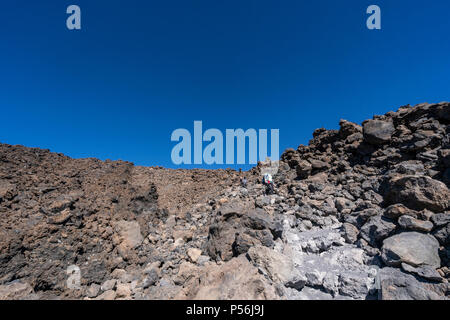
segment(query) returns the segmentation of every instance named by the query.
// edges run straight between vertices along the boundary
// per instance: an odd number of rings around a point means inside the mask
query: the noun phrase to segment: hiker
[[[242,177],[241,180],[241,185],[243,188],[247,188],[247,181],[246,177]]]
[[[273,182],[272,177],[270,174],[266,173],[267,174],[264,174],[262,182],[266,187],[266,193],[267,195],[274,194],[274,186]]]

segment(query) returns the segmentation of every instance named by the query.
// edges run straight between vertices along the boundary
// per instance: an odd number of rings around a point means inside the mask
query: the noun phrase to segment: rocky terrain
[[[44,150],[0,144],[0,299],[348,299],[450,299],[450,102],[403,107],[358,125],[341,119],[339,130],[316,129],[309,145],[287,150],[282,154],[275,177],[276,191],[275,195],[265,195],[260,179],[268,164],[261,163],[250,171],[241,173],[231,170],[170,170],[157,167],[143,168],[127,162],[90,159],[73,159]],[[249,181],[247,188],[239,186],[239,177],[245,175]]]

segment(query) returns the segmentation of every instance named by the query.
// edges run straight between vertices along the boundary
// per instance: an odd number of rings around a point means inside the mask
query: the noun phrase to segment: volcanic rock
[[[384,240],[382,250],[382,257],[386,264],[393,266],[398,266],[402,263],[406,263],[414,267],[426,265],[436,268],[440,267],[440,260],[438,252],[439,248],[439,242],[432,236],[416,232],[404,232],[399,234],[398,234]]]

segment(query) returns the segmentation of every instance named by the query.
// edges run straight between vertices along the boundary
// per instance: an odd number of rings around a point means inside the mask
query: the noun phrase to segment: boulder
[[[327,162],[319,160],[311,160],[311,165],[313,170],[323,170],[329,168],[329,164]]]
[[[247,252],[252,247],[261,244],[261,242],[256,239],[248,234],[244,233],[237,233],[235,237],[235,241],[232,244],[233,257],[234,256],[238,256]],[[273,244],[272,238],[267,237],[267,241],[270,247],[272,242]]]
[[[352,122],[345,120],[341,119],[339,123],[340,126],[339,133],[340,138],[344,140],[347,137],[357,133],[361,133],[363,131],[362,130],[361,126]]]
[[[441,245],[445,246],[449,246],[450,244],[450,223],[447,224],[447,225],[437,229],[432,233],[434,237],[438,240]]]
[[[219,260],[226,261],[230,260],[233,256],[233,243],[235,242],[236,234],[237,230],[231,225],[226,223],[214,223],[209,228],[209,232],[207,244],[207,251],[209,255],[215,260]]]
[[[422,232],[430,232],[433,228],[433,223],[429,221],[422,221],[410,216],[404,215],[405,216],[401,216],[398,220],[399,225],[403,228],[407,230],[417,231]]]
[[[339,292],[341,295],[350,297],[354,299],[361,299],[361,297],[366,296],[370,293],[369,284],[368,282],[361,281],[361,276],[358,274],[354,274],[350,273],[344,273],[340,275],[338,280],[340,288]]]
[[[374,216],[369,219],[363,226],[361,229],[361,237],[373,246],[376,247],[378,243],[379,243],[390,235],[396,229],[396,225],[388,220],[380,216]]]
[[[431,218],[431,220],[436,227],[441,227],[447,225],[449,222],[450,224],[450,212],[446,212],[448,213],[444,213],[434,214]]]
[[[361,142],[363,139],[363,134],[361,133],[356,133],[349,136],[345,139],[345,143],[350,144],[346,147],[348,147],[350,151],[353,147],[355,149],[359,147]]]
[[[176,295],[175,299],[212,300],[272,300],[280,298],[275,288],[247,259],[244,254],[221,265],[208,265],[200,272],[196,272],[188,281],[184,283],[183,289]]]
[[[444,293],[446,292],[441,289],[444,286],[435,286],[419,281],[412,275],[400,271],[399,269],[386,267],[380,270],[378,274],[379,284],[379,293],[378,298],[381,300],[441,300],[445,299]]]
[[[403,270],[409,273],[414,274],[422,278],[432,281],[436,281],[441,282],[443,279],[437,270],[429,266],[426,266],[414,267],[408,264],[402,262],[401,266]]]
[[[418,210],[428,209],[435,212],[440,212],[444,211],[450,207],[450,191],[444,183],[426,176],[406,175],[408,176],[396,176],[390,179],[388,183],[384,185],[384,199],[389,204],[402,203],[411,209]]]
[[[385,263],[390,266],[400,266],[402,262],[415,267],[427,265],[437,269],[440,265],[439,248],[439,242],[432,236],[416,232],[404,232],[385,239],[382,248],[382,258]]]
[[[369,120],[363,123],[363,133],[365,141],[371,144],[378,145],[382,144],[387,143],[391,140],[392,135],[395,130],[393,123],[389,121],[373,120]]]
[[[388,218],[393,219],[397,219],[403,215],[409,215],[415,217],[417,216],[417,212],[408,208],[402,204],[393,204],[386,208],[383,215]]]
[[[101,286],[101,290],[103,291],[107,291],[115,289],[117,281],[115,279],[111,279],[104,282]]]
[[[287,287],[291,287],[300,290],[303,288],[306,282],[306,278],[298,272],[294,266],[293,261],[283,254],[262,246],[256,246],[249,249],[247,254],[251,262],[269,277],[273,282],[281,282]]]
[[[255,230],[269,230],[272,235],[273,235],[274,239],[281,237],[282,233],[282,226],[280,222],[274,221],[272,217],[265,212],[265,211],[261,209],[257,209],[251,211],[243,217],[242,221],[244,226],[250,229]]]
[[[243,203],[236,201],[229,202],[227,201],[220,209],[220,214],[226,219],[231,218],[229,217],[237,216],[239,217],[246,213],[248,209]]]
[[[250,210],[241,206],[241,209],[235,209],[240,212],[231,214],[217,216],[209,229],[208,240],[206,246],[206,251],[212,259],[217,260],[227,261],[234,257],[247,252],[250,247],[256,245],[261,245],[273,248],[275,239],[281,236],[282,231],[282,227],[280,223],[273,221],[272,217],[262,209]]]
[[[342,228],[342,235],[344,239],[345,239],[347,243],[352,243],[356,242],[358,238],[359,232],[358,228],[356,228],[353,224],[347,223],[343,223]]]
[[[298,177],[303,179],[307,178],[311,175],[312,169],[312,164],[305,160],[301,160],[297,166],[296,167],[296,172]]]

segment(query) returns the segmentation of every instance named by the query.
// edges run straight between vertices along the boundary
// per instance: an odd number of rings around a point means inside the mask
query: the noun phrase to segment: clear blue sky
[[[77,158],[86,157],[129,160],[139,165],[158,165],[174,167],[169,156],[175,143],[170,141],[171,132],[179,127],[193,130],[193,120],[202,120],[205,128],[280,128],[280,150],[308,143],[315,128],[336,129],[341,118],[357,122],[394,109],[402,105],[450,100],[450,2],[446,0],[391,0],[293,1],[237,0],[221,1],[203,0],[125,1],[121,0],[21,1],[2,1],[0,13],[0,100],[1,115],[0,142],[45,148]],[[72,4],[80,5],[82,12],[82,31],[69,31],[66,27],[66,7]],[[382,31],[371,31],[366,28],[366,8],[372,4],[380,5],[382,12]]]

